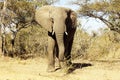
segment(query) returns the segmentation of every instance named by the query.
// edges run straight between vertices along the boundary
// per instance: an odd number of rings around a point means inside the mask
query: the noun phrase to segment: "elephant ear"
[[[53,25],[53,20],[50,16],[50,8],[53,8],[50,6],[46,6],[42,7],[36,10],[35,15],[35,19],[37,22],[39,24],[45,29],[50,32],[52,32],[53,28],[52,29]]]
[[[70,12],[70,17],[72,24],[72,28],[76,28],[77,26],[77,13],[73,11]]]
[[[66,23],[65,21],[67,28],[76,28],[77,26],[77,16],[76,12],[72,11],[74,10],[68,9],[67,10],[67,14]]]

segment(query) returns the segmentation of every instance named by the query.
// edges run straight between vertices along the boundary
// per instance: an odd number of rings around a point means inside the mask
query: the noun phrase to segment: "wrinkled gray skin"
[[[48,31],[48,67],[47,71],[50,72],[52,72],[58,69],[63,68],[66,66],[69,66],[71,63],[71,59],[70,61],[71,55],[71,51],[74,35],[74,34],[76,30],[76,13],[70,9],[65,8],[61,7],[49,6],[45,6],[41,7],[42,8],[36,10],[35,17],[36,21],[43,27]]]

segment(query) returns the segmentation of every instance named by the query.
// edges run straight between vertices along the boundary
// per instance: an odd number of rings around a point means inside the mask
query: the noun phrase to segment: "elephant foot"
[[[55,66],[55,70],[58,70],[62,68],[59,66]]]
[[[60,67],[62,68],[66,68],[67,66],[66,62],[60,62]]]
[[[68,70],[72,68],[72,62],[70,61],[63,61],[65,62],[60,62],[61,70],[62,72],[67,73],[70,71]]]
[[[67,60],[66,63],[66,64],[69,68],[72,64],[71,60]]]
[[[55,72],[57,70],[53,67],[48,66],[47,71],[48,72]]]
[[[58,62],[56,62],[55,65],[55,69],[57,70],[61,69],[60,63]]]

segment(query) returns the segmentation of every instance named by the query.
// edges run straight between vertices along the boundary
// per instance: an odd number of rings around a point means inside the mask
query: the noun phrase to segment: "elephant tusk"
[[[54,35],[54,33],[56,32],[52,31],[52,35]]]
[[[66,35],[69,35],[67,34],[69,33],[65,32]]]

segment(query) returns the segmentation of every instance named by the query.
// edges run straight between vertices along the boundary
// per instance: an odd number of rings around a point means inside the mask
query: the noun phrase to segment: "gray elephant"
[[[48,67],[47,71],[49,72],[53,72],[58,69],[63,68],[67,66],[70,66],[72,64],[70,58],[71,60],[71,50],[74,37],[75,32],[76,30],[77,16],[75,12],[70,9],[61,7],[49,6],[44,6],[36,10],[35,15],[35,20],[43,27],[48,31]]]

